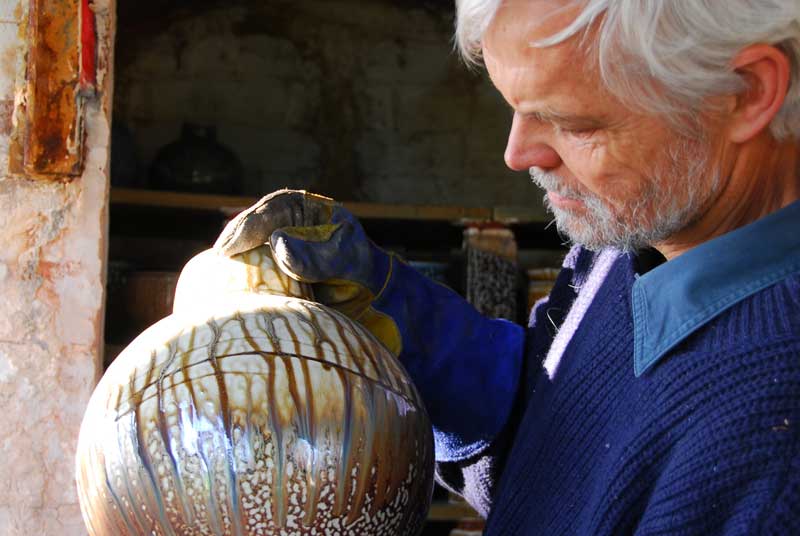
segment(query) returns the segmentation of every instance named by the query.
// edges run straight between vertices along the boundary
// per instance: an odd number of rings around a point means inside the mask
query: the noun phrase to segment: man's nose
[[[542,138],[547,127],[537,122],[533,123],[515,112],[504,156],[506,164],[510,169],[517,171],[524,171],[534,167],[546,169],[552,169],[558,167],[561,163],[561,159],[557,152]]]

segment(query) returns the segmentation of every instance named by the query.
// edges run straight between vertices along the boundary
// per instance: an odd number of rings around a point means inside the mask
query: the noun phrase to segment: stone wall
[[[85,535],[74,480],[74,454],[83,412],[100,370],[107,218],[107,171],[110,106],[110,0],[95,0],[100,36],[101,98],[89,106],[86,119],[88,149],[84,175],[69,183],[44,183],[8,175],[9,138],[15,92],[21,91],[20,73],[24,73],[25,43],[19,29],[27,3],[19,0],[1,0],[0,5],[0,226],[2,238],[0,252],[0,329],[0,482],[0,533],[7,536],[56,535],[60,536]]]
[[[167,3],[146,0],[121,6],[118,45],[115,116],[133,131],[145,169],[160,147],[177,138],[183,121],[217,125],[221,141],[236,151],[245,165],[247,180],[246,193],[254,195],[284,186],[305,187],[346,200],[469,205],[529,205],[533,214],[542,215],[541,195],[524,173],[511,173],[502,163],[511,114],[483,72],[469,72],[452,50],[454,2],[415,0],[248,0],[180,2]]]

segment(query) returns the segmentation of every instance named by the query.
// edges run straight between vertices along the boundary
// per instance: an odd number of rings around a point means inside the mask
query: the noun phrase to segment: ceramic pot
[[[311,290],[279,273],[266,246],[229,259],[205,251],[189,263],[179,279],[173,314],[144,331],[113,362],[93,393],[81,427],[76,464],[79,496],[85,523],[92,536],[147,535],[286,535],[337,534],[418,535],[427,514],[433,485],[433,444],[430,424],[419,396],[402,366],[370,333],[341,314],[309,300]]]
[[[136,271],[128,273],[127,281],[122,290],[122,307],[126,313],[126,324],[133,328],[131,338],[153,324],[169,315],[172,311],[175,292],[179,274],[175,272],[149,271]],[[126,343],[132,339],[128,338]]]
[[[180,139],[165,146],[157,154],[150,171],[150,187],[154,189],[235,195],[242,192],[243,168],[240,161],[233,151],[218,141],[216,127],[184,124],[182,130]]]

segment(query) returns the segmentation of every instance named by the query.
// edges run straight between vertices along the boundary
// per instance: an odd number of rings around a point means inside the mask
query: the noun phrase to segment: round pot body
[[[146,330],[113,362],[93,394],[81,428],[77,460],[77,476],[80,502],[89,533],[95,536],[144,535],[294,535],[350,534],[412,535],[420,532],[429,507],[433,478],[433,445],[430,425],[420,399],[402,366],[371,334],[341,314],[302,298],[228,289],[228,299],[213,298],[211,309],[197,305],[203,301],[179,283],[176,303],[190,304]],[[265,277],[252,278],[253,272],[264,269],[262,255],[241,272],[253,280],[244,287],[264,286]]]

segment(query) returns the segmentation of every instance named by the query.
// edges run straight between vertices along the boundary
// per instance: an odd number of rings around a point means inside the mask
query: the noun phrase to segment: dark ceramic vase
[[[76,464],[78,491],[85,523],[91,536],[176,535],[310,535],[317,534],[406,536],[420,534],[429,507],[433,483],[433,444],[431,427],[419,395],[399,362],[367,331],[341,314],[308,300],[311,290],[276,271],[267,246],[228,259],[207,251],[191,261],[180,275],[173,314],[146,330],[111,364],[92,396],[81,427]]]
[[[212,126],[201,126],[188,124],[183,125],[180,139],[163,147],[158,153],[152,165],[150,173],[150,185],[153,189],[234,195],[242,193],[243,169],[239,160],[231,150],[217,141],[216,128]]]

